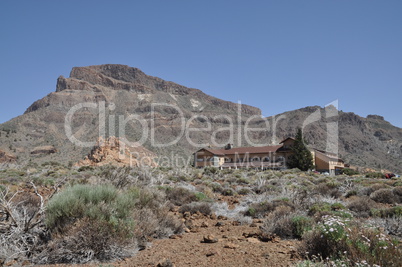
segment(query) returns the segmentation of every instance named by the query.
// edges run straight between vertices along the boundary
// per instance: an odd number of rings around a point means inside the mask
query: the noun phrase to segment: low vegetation
[[[199,216],[227,218],[240,224],[257,223],[260,240],[286,239],[298,240],[299,266],[399,266],[402,261],[401,247],[402,233],[402,178],[384,179],[346,171],[343,175],[333,177],[292,169],[280,171],[199,169],[189,168],[154,168],[150,169],[113,167],[109,166],[72,168],[53,162],[40,165],[32,165],[0,170],[0,262],[5,263],[15,260],[20,263],[27,261],[33,264],[107,262],[131,256],[148,245],[153,239],[164,238],[181,233],[190,225],[189,216]]]

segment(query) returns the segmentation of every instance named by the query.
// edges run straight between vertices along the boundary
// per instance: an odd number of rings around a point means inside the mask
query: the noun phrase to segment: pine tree
[[[314,168],[312,155],[304,143],[302,132],[303,131],[299,128],[297,131],[296,138],[295,136],[295,141],[291,149],[293,151],[293,155],[290,156],[288,160],[287,164],[289,168],[298,168],[303,171],[306,171],[313,168],[313,166]]]

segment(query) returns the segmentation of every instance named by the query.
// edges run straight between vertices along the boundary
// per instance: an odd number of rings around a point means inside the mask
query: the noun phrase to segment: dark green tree
[[[293,151],[293,155],[291,155],[288,159],[288,160],[287,164],[289,168],[297,168],[303,171],[306,171],[313,168],[314,167],[312,154],[306,146],[303,139],[302,130],[298,128],[294,143],[291,149]]]

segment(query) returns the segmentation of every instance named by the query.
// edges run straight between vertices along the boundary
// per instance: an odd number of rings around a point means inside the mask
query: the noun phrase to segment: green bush
[[[106,223],[113,231],[128,235],[134,226],[134,220],[130,216],[130,212],[135,206],[138,195],[134,192],[118,192],[116,188],[112,186],[105,186],[75,185],[55,195],[48,203],[46,211],[46,225],[51,229],[56,228],[60,230],[68,223],[77,220],[85,218],[95,221]]]
[[[366,174],[366,178],[384,178],[384,174],[383,174],[380,172],[374,172]]]
[[[95,169],[91,166],[83,166],[79,167],[77,171],[80,172],[88,171],[92,171]]]
[[[334,203],[331,205],[331,209],[334,210],[341,210],[345,209],[344,205],[343,205],[340,203]]]
[[[364,227],[360,225],[352,225],[349,221],[333,216],[324,216],[323,221],[319,223],[316,228],[305,235],[300,248],[302,254],[307,255],[312,258],[326,259],[332,261],[347,259],[354,266],[371,266],[377,265],[384,266],[400,266],[400,261],[402,254],[397,241],[393,240],[388,236],[376,229]],[[365,261],[364,265],[359,264]]]
[[[381,209],[372,209],[371,211],[371,215],[375,217],[387,218],[394,217],[402,217],[402,206],[394,206],[396,207]]]
[[[310,207],[309,211],[309,215],[312,216],[317,213],[326,212],[330,212],[332,209],[330,204],[326,202],[317,202],[319,203],[315,203]]]
[[[345,194],[345,198],[348,198],[352,196],[355,196],[359,193],[355,190],[351,190],[349,191]]]
[[[312,230],[313,222],[313,221],[310,217],[299,215],[301,216],[295,216],[291,219],[293,227],[293,233],[295,237],[300,238],[304,235],[303,234],[311,230]]]
[[[340,174],[344,174],[350,176],[357,175],[361,174],[356,170],[354,170],[349,168],[345,168],[341,170],[340,173]]]
[[[215,167],[205,167],[203,173],[204,174],[206,175],[215,174],[219,172],[219,169]]]
[[[208,198],[204,193],[200,192],[196,192],[195,194],[195,198],[196,197],[198,201],[203,201],[208,199]]]

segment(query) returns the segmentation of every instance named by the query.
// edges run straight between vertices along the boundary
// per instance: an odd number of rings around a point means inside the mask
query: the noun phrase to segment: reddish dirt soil
[[[50,266],[86,266],[90,267],[101,266],[114,266],[118,267],[129,266],[174,266],[178,267],[183,266],[292,266],[298,259],[296,249],[298,241],[292,240],[281,240],[276,238],[267,242],[260,241],[257,237],[260,223],[255,223],[251,225],[235,225],[238,223],[228,220],[224,220],[213,219],[200,215],[193,215],[190,219],[193,225],[190,232],[179,235],[172,236],[168,239],[154,240],[150,246],[143,250],[138,252],[136,256],[121,261],[101,264],[69,265],[47,265]],[[217,240],[215,243],[204,243],[204,237],[208,237]],[[218,221],[223,225],[217,226]],[[169,261],[174,265],[167,264]]]

